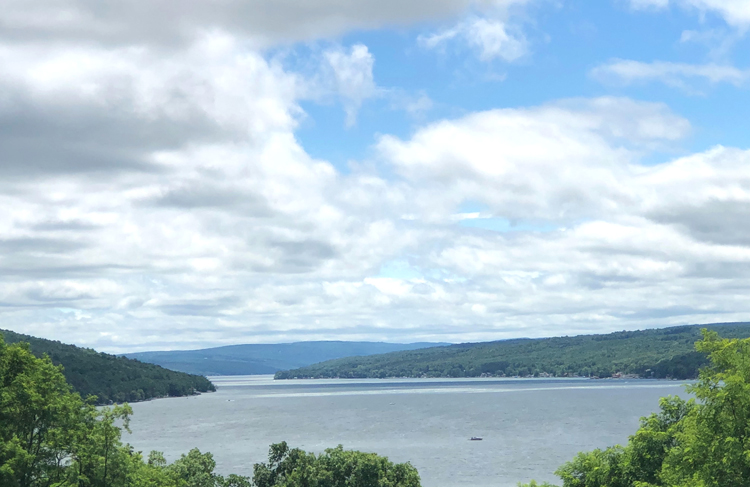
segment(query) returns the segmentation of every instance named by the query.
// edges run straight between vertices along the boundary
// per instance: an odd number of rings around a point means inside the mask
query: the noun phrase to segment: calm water
[[[637,429],[639,417],[657,410],[659,397],[671,394],[684,396],[683,383],[666,381],[557,379],[435,379],[276,381],[264,376],[233,377],[212,378],[219,392],[188,398],[162,399],[133,405],[132,434],[124,439],[141,451],[161,450],[170,461],[194,447],[213,453],[220,473],[252,474],[252,464],[266,460],[269,444],[285,440],[292,446],[318,452],[337,445],[382,454],[397,462],[411,462],[419,471],[424,487],[473,486],[513,487],[521,480],[556,481],[553,471],[579,451],[621,443]],[[484,441],[468,441],[471,436],[482,436]]]

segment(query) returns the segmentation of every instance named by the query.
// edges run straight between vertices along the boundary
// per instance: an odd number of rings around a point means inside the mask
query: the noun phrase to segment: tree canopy
[[[357,486],[388,487],[420,487],[420,480],[417,470],[409,464],[394,464],[386,458],[373,453],[344,450],[341,445],[335,448],[328,449],[320,455],[305,452],[299,449],[290,449],[285,442],[270,446],[268,463],[254,464],[253,484],[257,487],[350,487]]]

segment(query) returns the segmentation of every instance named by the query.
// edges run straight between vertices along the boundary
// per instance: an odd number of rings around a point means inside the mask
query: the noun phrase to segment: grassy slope
[[[663,377],[686,378],[694,377],[699,367],[706,363],[706,358],[694,351],[693,345],[700,335],[700,329],[704,327],[716,330],[724,337],[750,337],[750,323],[730,323],[711,325],[697,325],[596,335],[534,339],[519,339],[493,342],[464,344],[371,356],[333,360],[276,374],[276,379],[337,377],[346,378],[409,377],[458,377],[532,375],[536,373],[546,373],[558,376],[572,375],[605,377],[617,372],[637,374],[646,377]]]
[[[100,403],[147,400],[154,397],[190,395],[193,391],[204,392],[215,390],[213,384],[204,377],[168,370],[156,365],[143,363],[123,357],[119,357],[76,346],[16,333],[11,331],[0,330],[6,343],[28,342],[32,352],[37,356],[48,355],[56,365],[63,365],[66,379],[83,397],[95,395]]]
[[[376,342],[310,341],[305,342],[274,344],[258,344],[236,345],[196,350],[128,353],[122,355],[145,362],[152,363],[174,370],[203,375],[233,375],[272,374],[276,371],[304,366],[337,358],[377,354],[403,350],[410,350],[448,344],[426,343],[400,344]]]

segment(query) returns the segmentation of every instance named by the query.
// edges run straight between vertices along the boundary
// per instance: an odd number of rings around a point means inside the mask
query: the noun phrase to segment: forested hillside
[[[253,344],[235,345],[196,350],[140,352],[123,354],[124,356],[145,362],[157,364],[170,369],[199,375],[237,375],[272,374],[280,370],[301,367],[332,359],[356,356],[362,356],[445,345],[440,343],[413,343],[407,344],[376,342],[310,341],[306,342],[271,344]]]
[[[609,377],[616,373],[631,374],[649,378],[693,378],[697,376],[698,369],[708,363],[708,359],[702,354],[695,351],[693,345],[700,336],[700,328],[715,330],[727,338],[750,338],[750,323],[728,323],[724,324],[686,326],[636,331],[625,331],[602,335],[589,335],[536,339],[518,339],[492,342],[459,344],[450,346],[327,361],[310,366],[276,373],[276,379],[308,378],[465,377],[490,376],[535,376],[539,375],[564,376]]]
[[[21,342],[29,343],[32,353],[38,357],[47,354],[55,365],[63,365],[65,380],[84,397],[95,395],[99,404],[105,404],[111,402],[133,402],[157,397],[184,396],[199,392],[215,391],[214,385],[205,377],[168,370],[159,366],[103,353],[88,349],[53,341],[20,334],[6,330],[0,330],[6,343],[11,344]]]

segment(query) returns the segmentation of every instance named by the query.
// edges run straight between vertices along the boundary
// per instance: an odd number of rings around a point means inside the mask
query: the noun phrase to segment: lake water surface
[[[399,463],[409,461],[419,470],[423,487],[473,486],[514,487],[518,481],[557,481],[553,470],[580,451],[622,443],[637,429],[639,418],[657,410],[659,396],[684,395],[684,382],[632,380],[540,379],[395,379],[373,380],[301,380],[275,381],[269,376],[211,377],[219,391],[190,398],[173,398],[133,404],[132,434],[123,439],[141,451],[160,450],[172,461],[194,447],[213,453],[219,472],[252,476],[252,464],[266,460],[269,444],[285,440],[291,446],[317,452],[342,443],[345,448],[380,453]],[[468,441],[471,436],[482,436],[484,441]]]

